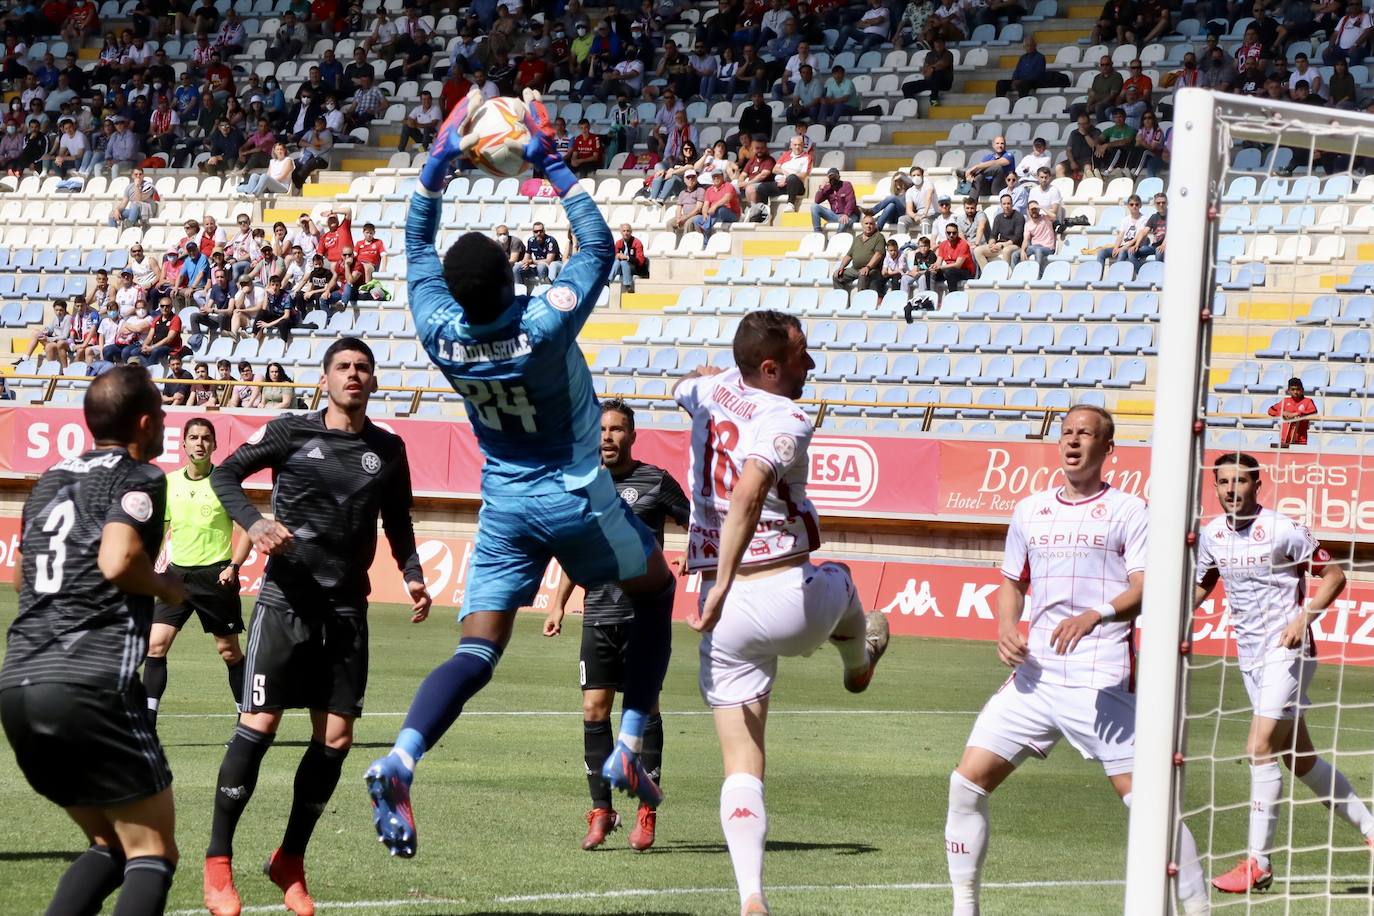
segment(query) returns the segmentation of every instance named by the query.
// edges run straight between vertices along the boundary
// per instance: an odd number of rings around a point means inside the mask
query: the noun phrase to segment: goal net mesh
[[[1260,503],[1306,524],[1350,580],[1341,596],[1310,629],[1316,660],[1303,718],[1318,756],[1346,775],[1366,807],[1374,794],[1374,467],[1374,375],[1370,370],[1374,307],[1374,176],[1374,123],[1374,119],[1321,107],[1264,104],[1188,92],[1175,113],[1175,132],[1191,117],[1205,117],[1212,162],[1174,160],[1166,261],[1200,259],[1186,274],[1183,265],[1166,266],[1159,376],[1195,370],[1191,388],[1159,382],[1154,449],[1186,447],[1191,480],[1159,479],[1170,458],[1156,455],[1153,466],[1151,540],[1161,536],[1161,515],[1186,503],[1186,529],[1195,540],[1220,512],[1213,471],[1222,454],[1246,452],[1261,463]],[[1251,760],[1247,750],[1253,706],[1237,656],[1236,619],[1243,615],[1282,614],[1282,609],[1232,604],[1222,582],[1196,611],[1191,609],[1191,584],[1196,571],[1195,541],[1184,540],[1170,593],[1177,630],[1152,615],[1148,596],[1142,633],[1172,644],[1175,682],[1167,799],[1173,827],[1182,819],[1195,837],[1208,881],[1223,874],[1250,855]],[[1234,894],[1211,891],[1214,912],[1374,913],[1374,857],[1359,830],[1285,766],[1276,829],[1269,850],[1274,883],[1266,890]],[[1284,392],[1296,377],[1318,410],[1303,427],[1282,417]],[[1165,407],[1164,397],[1185,398],[1190,390],[1193,402]],[[1188,193],[1207,195],[1204,212]],[[1191,320],[1195,334],[1172,335]],[[1162,748],[1141,746],[1139,753],[1160,756]],[[1287,750],[1296,750],[1299,731],[1295,728]],[[1155,699],[1141,693],[1142,709]],[[1309,599],[1317,580],[1307,577]]]

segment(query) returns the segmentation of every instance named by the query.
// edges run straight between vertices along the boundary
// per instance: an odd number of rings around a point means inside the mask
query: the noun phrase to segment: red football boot
[[[621,822],[619,814],[612,809],[606,808],[594,808],[587,813],[588,830],[581,844],[582,850],[589,850],[597,848],[605,842],[607,835],[617,829]]]

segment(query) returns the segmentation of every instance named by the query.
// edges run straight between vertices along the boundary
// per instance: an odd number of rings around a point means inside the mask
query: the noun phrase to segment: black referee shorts
[[[169,566],[168,571],[182,579],[186,586],[188,597],[184,602],[172,605],[157,601],[154,612],[154,623],[167,624],[180,631],[194,612],[198,616],[204,631],[218,637],[225,637],[243,632],[244,626],[238,580],[226,587],[219,584],[219,577],[230,564],[226,562],[196,567]]]
[[[21,771],[35,791],[61,807],[83,806],[110,807],[155,795],[170,786],[173,778],[161,745],[147,717],[147,700],[140,681],[135,680],[128,691],[121,692],[65,683],[43,683],[11,688],[0,693],[0,722],[13,749]]]
[[[581,689],[622,689],[632,623],[590,624],[584,621],[582,628],[582,637],[579,662],[579,678]]]
[[[267,581],[255,606],[248,637],[242,712],[256,712],[298,708],[321,710],[353,717],[361,716],[368,677],[368,636],[366,608],[314,607],[302,614],[288,604],[280,590]]]

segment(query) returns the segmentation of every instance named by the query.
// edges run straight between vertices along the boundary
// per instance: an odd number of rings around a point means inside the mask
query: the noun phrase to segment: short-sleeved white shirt
[[[676,399],[692,418],[690,469],[692,513],[689,526],[688,571],[714,568],[719,558],[720,531],[729,510],[731,493],[750,458],[760,460],[773,469],[773,481],[766,495],[756,536],[745,552],[741,565],[755,565],[806,554],[819,547],[818,514],[807,496],[808,450],[813,426],[793,401],[746,385],[736,368],[716,375],[689,379],[677,386]]]
[[[1201,530],[1197,550],[1197,579],[1200,583],[1209,570],[1216,569],[1225,588],[1231,625],[1236,637],[1239,667],[1249,671],[1277,658],[1297,658],[1304,649],[1282,649],[1278,643],[1280,635],[1301,609],[1305,600],[1307,576],[1318,573],[1331,558],[1307,527],[1276,511],[1261,507],[1253,522],[1234,530],[1225,514],[1211,520]]]
[[[1038,184],[1030,189],[1028,197],[1028,203],[1033,202],[1039,205],[1043,213],[1049,214],[1056,207],[1062,206],[1063,197],[1059,189],[1052,185],[1048,188],[1041,188]]]
[[[1133,622],[1108,621],[1084,636],[1072,652],[1060,656],[1050,640],[1059,623],[1114,599],[1128,588],[1128,574],[1145,569],[1147,512],[1144,501],[1105,484],[1096,496],[1072,502],[1063,497],[1061,488],[1033,494],[1017,504],[1009,527],[1001,572],[1009,579],[1029,583],[1029,634],[1027,659],[1018,669],[1019,675],[1050,684],[1101,689],[1129,685],[1133,671]]]

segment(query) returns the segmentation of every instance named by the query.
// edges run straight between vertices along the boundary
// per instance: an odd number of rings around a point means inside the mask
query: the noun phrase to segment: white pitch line
[[[316,901],[316,907],[328,911],[378,909],[384,911],[388,911],[400,908],[431,907],[437,905],[467,905],[469,901],[456,899],[440,898],[404,898],[388,900],[326,902]],[[255,905],[242,907],[240,913],[280,913],[283,908],[281,904],[273,905]],[[167,911],[166,916],[204,916],[205,908],[201,908]]]
[[[650,888],[604,891],[588,891],[506,896],[495,898],[495,902],[501,904],[572,901],[628,898],[644,896],[678,896],[738,893],[735,887],[705,887],[701,888]],[[782,893],[798,893],[842,891],[948,891],[950,887],[948,881],[923,883],[800,885],[766,886],[766,891]],[[980,884],[983,889],[1035,889],[1044,888],[1125,886],[1122,880],[1062,881],[1043,881],[988,883]]]
[[[769,709],[769,716],[865,716],[976,716],[979,710],[925,710],[821,709],[785,710]],[[461,718],[486,717],[583,717],[581,710],[490,710],[486,711],[464,711]],[[158,719],[203,719],[226,718],[235,714],[226,713],[159,714]],[[686,717],[709,716],[713,714],[711,710],[669,711],[664,714],[674,717]],[[403,712],[364,712],[364,718],[404,717],[409,713]],[[288,716],[304,717],[308,713],[292,711]]]

